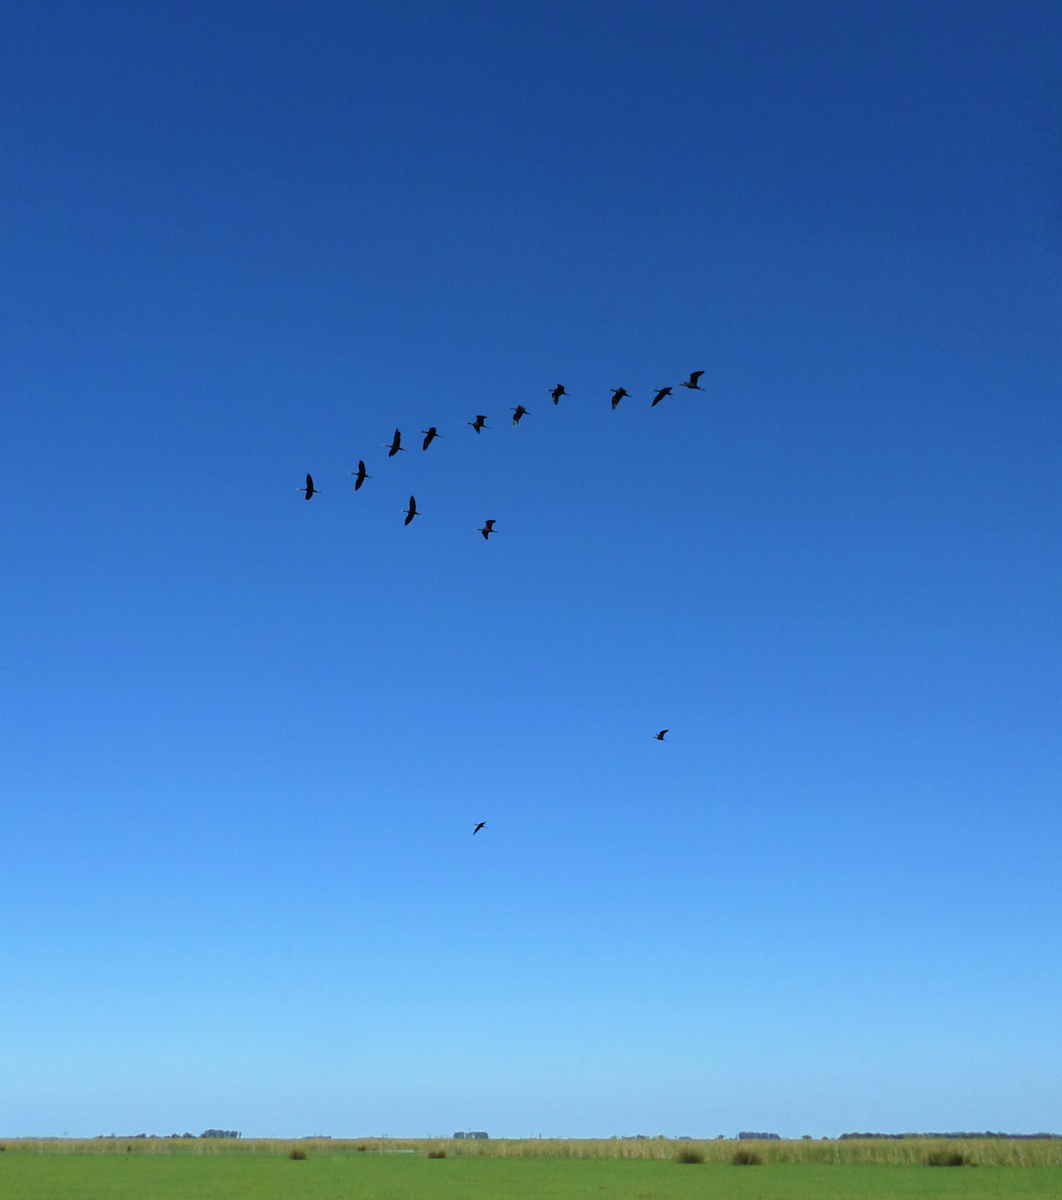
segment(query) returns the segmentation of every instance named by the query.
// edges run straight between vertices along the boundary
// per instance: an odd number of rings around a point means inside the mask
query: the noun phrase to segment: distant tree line
[[[840,1134],[840,1140],[851,1139],[882,1139],[899,1140],[912,1138],[931,1139],[960,1139],[964,1140],[983,1139],[1018,1140],[1036,1140],[1060,1138],[1061,1134],[1042,1132],[1027,1134],[1017,1134],[987,1131],[983,1132],[924,1132],[920,1133],[910,1132],[904,1133],[854,1132]]]
[[[216,1129],[208,1129],[198,1136],[204,1138],[240,1138],[242,1135],[240,1131],[236,1131]],[[154,1138],[159,1135],[140,1133],[133,1135],[117,1135],[113,1133],[109,1135],[101,1135],[111,1139],[119,1138],[126,1140],[145,1139],[149,1137]],[[189,1131],[182,1134],[174,1133],[170,1135],[162,1135],[163,1139],[192,1139],[197,1137]]]

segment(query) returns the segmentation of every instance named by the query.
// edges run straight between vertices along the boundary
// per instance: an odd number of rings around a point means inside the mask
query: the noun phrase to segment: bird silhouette
[[[411,523],[415,516],[420,515],[416,508],[415,498],[411,495],[409,503],[409,507],[407,510],[403,510],[406,514],[404,525],[408,526]]]
[[[358,472],[348,472],[353,475],[356,475],[355,490],[359,490],[362,486],[365,480],[372,477],[367,474],[365,464],[363,460],[359,460]]]
[[[485,540],[489,540],[490,534],[494,532],[495,519],[487,519],[483,527],[478,530],[483,536]]]
[[[481,414],[476,417],[475,422],[465,422],[469,425],[479,434],[483,428],[488,428],[485,424],[485,416]]]
[[[615,410],[621,399],[629,395],[626,389],[621,387],[622,388],[613,389],[612,400],[611,402],[613,410]]]
[[[662,729],[662,730],[653,735],[653,739],[662,741],[665,740],[665,734],[670,730],[666,729]]]
[[[434,439],[441,436],[437,432],[436,427],[432,426],[425,430],[421,430],[420,432],[426,435],[424,439],[422,449],[426,450]]]
[[[480,821],[475,827],[473,831],[473,836],[479,832],[479,830],[485,827],[486,822]]]
[[[528,411],[523,405],[519,405],[511,409],[514,413],[513,422],[514,426],[517,426],[523,416],[528,415]]]
[[[567,395],[564,385],[558,384],[550,393],[555,405],[559,404],[560,396]]]
[[[655,406],[665,397],[672,393],[672,387],[664,387],[666,388],[659,389],[652,402],[651,407]]]
[[[307,474],[306,479],[306,486],[296,490],[305,491],[305,500],[310,500],[314,494],[319,490],[315,488],[312,476],[313,475]]]
[[[699,387],[699,379],[706,372],[702,371],[696,371],[691,374],[689,381],[682,381],[681,386],[694,390],[706,390]]]
[[[399,429],[396,428],[393,440],[391,444],[385,444],[389,451],[388,457],[392,457],[401,450],[404,451],[404,447],[401,446],[401,434]]]

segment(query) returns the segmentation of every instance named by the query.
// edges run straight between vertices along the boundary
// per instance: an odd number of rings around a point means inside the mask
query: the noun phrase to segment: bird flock
[[[383,444],[389,459],[408,449],[402,443],[402,431],[396,427],[391,442]],[[359,491],[366,481],[374,478],[368,474],[365,461],[359,460],[357,470],[348,472],[355,477],[354,490]],[[441,437],[435,425],[419,431],[423,436],[421,451],[427,451],[434,440]],[[688,380],[681,381],[679,385],[690,390],[704,391],[699,382],[705,371],[699,370],[691,373]],[[404,510],[404,525],[408,526],[421,513],[417,510],[415,495],[410,495],[408,507]],[[466,422],[478,436],[489,427],[484,414],[476,414],[475,420]],[[307,473],[304,487],[299,488],[307,501],[319,492],[314,483],[312,475]],[[611,407],[614,412],[621,401],[631,395],[624,387],[612,388]],[[511,407],[513,425],[518,426],[523,418],[530,415],[529,411],[522,403]],[[649,407],[655,407],[673,392],[673,386],[657,388]],[[487,542],[495,531],[496,519],[490,518],[477,530]],[[564,385],[559,384],[548,391],[555,405],[559,405],[561,398],[569,395]],[[669,729],[663,729],[652,735],[654,739],[663,742]],[[473,830],[473,837],[486,826],[486,822],[480,820]]]
[[[396,428],[391,442],[384,444],[389,459],[408,449],[402,443],[401,429]],[[355,477],[354,490],[359,491],[366,481],[374,478],[368,474],[365,461],[359,460],[357,470],[348,472]],[[691,390],[705,391],[698,382],[706,372],[699,370],[691,373],[689,378],[678,385]],[[435,425],[419,432],[423,434],[422,451],[427,451],[434,440],[441,437]],[[297,489],[309,500],[321,491],[315,486],[312,475],[307,473],[305,485]],[[403,511],[405,516],[404,525],[408,526],[420,513],[416,506],[416,497],[411,494],[408,507]],[[621,387],[612,389],[611,407],[614,412],[621,401],[631,395],[626,388]],[[524,417],[530,415],[529,410],[522,404],[509,407],[513,414],[512,424],[517,427]],[[484,521],[484,525],[477,530],[487,542],[495,531],[496,519],[491,518]],[[477,414],[474,421],[465,422],[479,435],[484,429],[489,429],[484,414]],[[559,405],[561,398],[569,394],[563,384],[559,384],[548,391],[555,405]],[[656,389],[650,407],[654,407],[673,392],[673,386]]]

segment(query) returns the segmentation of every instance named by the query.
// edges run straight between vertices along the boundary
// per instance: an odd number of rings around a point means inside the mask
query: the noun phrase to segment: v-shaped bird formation
[[[391,442],[384,444],[389,459],[408,449],[402,445],[402,432],[396,427]],[[354,491],[360,490],[365,481],[374,478],[367,473],[365,461],[359,459],[357,471],[348,472],[355,477]],[[704,391],[699,382],[705,371],[699,370],[691,373],[689,379],[681,381],[679,385],[691,390]],[[434,440],[441,437],[436,426],[432,426],[419,432],[424,435],[421,449],[426,452]],[[631,395],[624,386],[612,389],[611,407],[614,412],[621,401]],[[525,416],[532,415],[523,404],[509,407],[513,414],[512,424],[517,427]],[[405,515],[404,525],[408,526],[416,516],[422,515],[416,506],[415,497],[411,495],[408,508],[403,511]],[[313,476],[307,473],[305,486],[299,488],[308,500],[321,491],[314,485]],[[479,435],[484,429],[489,429],[485,414],[477,414],[474,421],[465,422]],[[673,392],[673,385],[657,389],[649,407],[655,407]],[[555,405],[559,405],[561,398],[570,395],[562,383],[548,390]],[[477,530],[487,541],[495,529],[496,519],[487,519],[482,527]]]
[[[389,459],[406,450],[402,443],[402,431],[396,427],[391,442],[384,444]],[[348,472],[355,477],[354,490],[359,491],[366,481],[374,478],[368,474],[365,461],[359,459],[357,471]],[[699,370],[691,373],[689,379],[681,381],[679,385],[690,390],[704,391],[699,382],[705,371]],[[404,526],[410,525],[415,517],[421,516],[415,497],[411,494],[408,507],[404,510]],[[422,450],[427,451],[434,440],[441,437],[435,425],[419,431],[423,435]],[[478,436],[485,429],[490,430],[485,414],[477,414],[474,421],[465,422]],[[513,426],[518,427],[522,419],[532,414],[522,403],[511,407]],[[319,493],[311,474],[306,474],[305,486],[299,488],[307,501]],[[622,400],[632,395],[625,387],[612,388],[611,407],[614,412]],[[673,385],[657,388],[649,406],[653,408],[673,393]],[[496,518],[485,519],[483,526],[477,530],[487,542],[495,532]],[[548,390],[555,406],[559,405],[561,398],[570,396],[562,383]],[[664,741],[668,730],[664,729],[653,735],[654,740]],[[473,836],[485,827],[485,822],[479,822],[473,831]]]

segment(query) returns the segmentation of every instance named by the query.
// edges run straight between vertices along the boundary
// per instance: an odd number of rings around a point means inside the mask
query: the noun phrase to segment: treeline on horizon
[[[1061,1139],[1062,1135],[1056,1133],[1042,1132],[1033,1133],[979,1132],[916,1132],[894,1133],[870,1132],[853,1132],[840,1134],[838,1140],[856,1139],[865,1140],[893,1140],[914,1139],[959,1140],[991,1139],[1000,1140],[1030,1140]]]
[[[1062,1135],[1050,1132],[1022,1133],[1010,1133],[999,1131],[958,1131],[954,1132],[845,1132],[836,1138],[822,1137],[820,1141],[873,1140],[900,1141],[910,1139],[958,1141],[981,1140],[1062,1140]],[[720,1135],[713,1139],[688,1137],[670,1138],[660,1135],[650,1138],[645,1135],[621,1135],[619,1140],[628,1141],[663,1140],[694,1141],[720,1140],[763,1140],[779,1141],[814,1140],[805,1135],[801,1139],[783,1138],[779,1134],[742,1131],[733,1139]],[[161,1140],[180,1139],[240,1139],[243,1134],[238,1131],[210,1129],[197,1136],[191,1133],[162,1135],[140,1133],[133,1135],[99,1135],[108,1139],[125,1140],[156,1138]],[[308,1135],[293,1139],[278,1139],[284,1141],[293,1140],[349,1141],[355,1139],[333,1139],[332,1135]],[[547,1139],[551,1141],[572,1141],[617,1140],[614,1136],[608,1139]],[[494,1141],[538,1141],[543,1139],[499,1139]],[[258,1141],[267,1141],[276,1139],[248,1139]],[[435,1141],[448,1139],[417,1139]],[[372,1141],[389,1141],[385,1138]],[[410,1139],[399,1139],[404,1142]]]

